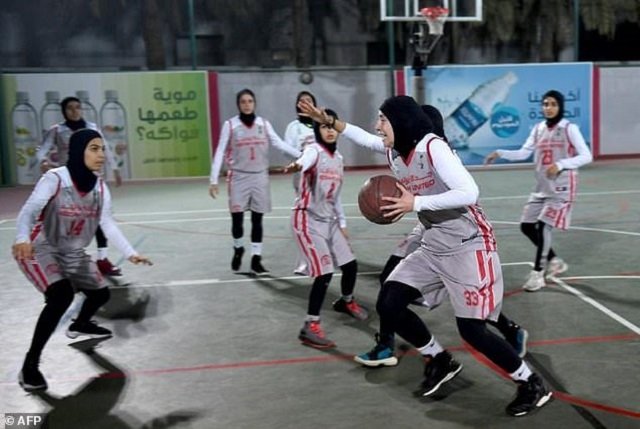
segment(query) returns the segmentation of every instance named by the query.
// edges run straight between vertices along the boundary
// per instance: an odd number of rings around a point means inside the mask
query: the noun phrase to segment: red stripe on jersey
[[[298,241],[302,250],[310,264],[310,270],[309,277],[316,277],[320,275],[321,269],[320,259],[314,246],[308,231],[308,227],[307,210],[295,210],[294,219],[294,227]]]
[[[48,285],[48,281],[44,273],[35,259],[32,259],[28,261],[20,261],[24,271],[38,289],[44,293],[47,289]]]
[[[44,213],[47,207],[51,202],[59,193],[61,185],[61,177],[56,173],[52,173],[58,177],[58,183],[55,194],[49,199],[47,203],[41,211],[37,219],[37,223],[32,230],[30,235],[30,239],[32,243],[42,230],[44,218]]]
[[[426,147],[429,163],[432,167],[434,167],[432,157],[430,151],[430,145],[433,140],[438,139],[438,137],[433,137],[426,143]]]
[[[496,251],[496,242],[495,238],[491,224],[487,221],[485,216],[477,210],[476,205],[468,206],[468,207],[477,225],[484,240],[485,246],[485,250],[490,251]]]

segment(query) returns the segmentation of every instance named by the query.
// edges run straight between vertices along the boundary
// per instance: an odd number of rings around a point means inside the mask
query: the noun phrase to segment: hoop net
[[[420,14],[424,17],[428,24],[429,28],[429,34],[432,35],[440,36],[443,34],[444,24],[449,13],[449,11],[447,8],[439,7],[426,7],[420,10]]]

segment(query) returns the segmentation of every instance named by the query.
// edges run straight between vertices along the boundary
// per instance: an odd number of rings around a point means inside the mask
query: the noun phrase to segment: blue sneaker
[[[368,352],[353,357],[355,361],[363,365],[368,367],[391,366],[395,366],[398,364],[398,360],[394,353],[394,349],[388,345],[381,343],[378,334],[376,334],[376,345]]]

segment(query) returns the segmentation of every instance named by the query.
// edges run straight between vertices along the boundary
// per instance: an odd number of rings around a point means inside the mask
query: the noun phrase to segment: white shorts
[[[438,306],[448,294],[456,317],[496,321],[501,311],[503,292],[503,280],[498,252],[481,250],[463,252],[451,255],[435,255],[427,251],[424,247],[420,247],[400,262],[388,277],[387,281],[395,281],[409,285],[419,290],[423,296],[422,305],[431,308]]]
[[[340,228],[337,220],[326,222],[313,219],[306,210],[293,210],[292,219],[292,228],[295,239],[302,256],[307,263],[303,273],[311,277],[317,277],[334,272],[334,266],[339,267],[355,259],[349,243]]]
[[[108,286],[98,269],[96,264],[91,259],[82,249],[73,253],[61,254],[57,252],[52,248],[48,246],[37,246],[35,249],[35,255],[31,260],[18,262],[19,267],[30,282],[40,291],[45,293],[50,285],[64,279],[68,279],[76,291],[80,289],[88,289],[93,290],[102,288]]]
[[[403,258],[405,257],[420,247],[421,240],[424,233],[425,229],[421,222],[418,222],[411,232],[401,241],[393,251],[392,255]]]
[[[564,230],[568,229],[570,225],[573,203],[564,199],[549,197],[543,197],[536,193],[532,193],[524,207],[520,222],[523,223],[534,223],[541,221],[555,228]]]
[[[268,170],[263,172],[253,173],[246,173],[234,171],[230,172],[227,178],[228,182],[229,209],[231,213],[243,212],[249,210],[259,213],[267,213],[271,211],[271,202]]]

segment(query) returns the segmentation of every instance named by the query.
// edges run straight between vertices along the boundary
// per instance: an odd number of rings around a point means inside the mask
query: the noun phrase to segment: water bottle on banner
[[[505,101],[512,87],[518,80],[516,75],[512,71],[501,76],[486,82],[477,87],[468,98],[449,115],[444,122],[444,130],[451,146],[455,149],[467,149],[469,145],[468,141],[469,137],[485,123],[489,118],[495,106]]]
[[[43,136],[50,127],[65,120],[61,110],[60,99],[60,93],[57,91],[45,91],[45,103],[41,109],[40,114],[41,125],[43,129]]]
[[[114,90],[105,90],[105,101],[100,110],[100,120],[102,132],[107,142],[113,150],[122,179],[131,178],[131,172],[129,154],[129,150],[127,140],[127,125],[126,112],[123,106],[118,100],[118,92]]]
[[[76,97],[80,100],[83,119],[88,122],[92,122],[99,125],[98,120],[97,110],[89,100],[89,92],[85,90],[80,90],[76,91]]]
[[[38,116],[36,110],[29,102],[29,94],[26,92],[16,92],[16,103],[12,110],[11,114],[13,131],[13,141],[15,146],[16,156],[16,167],[18,184],[31,184],[35,183],[40,174],[36,154],[39,141],[39,131]]]

